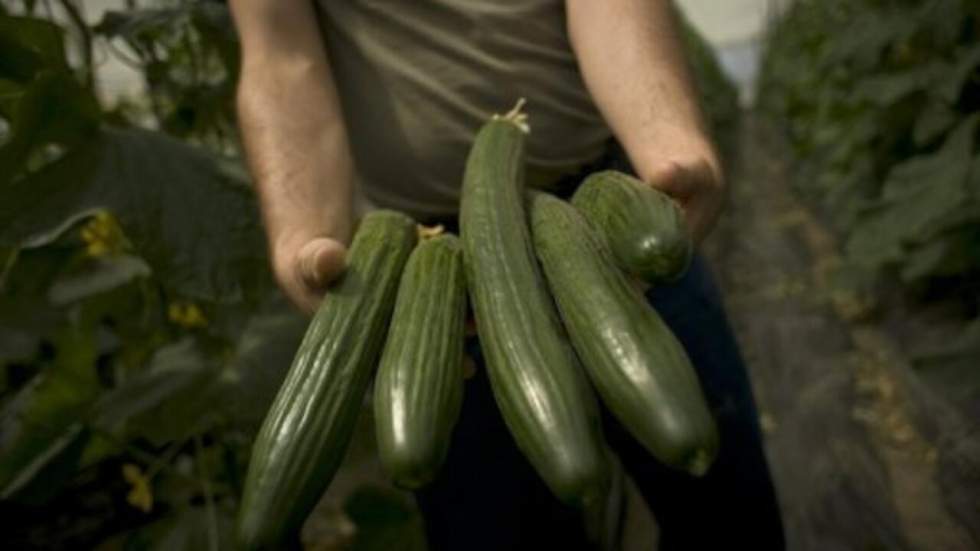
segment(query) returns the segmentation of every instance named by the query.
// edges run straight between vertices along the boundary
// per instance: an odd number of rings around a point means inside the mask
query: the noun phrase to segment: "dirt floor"
[[[788,153],[778,133],[763,120],[748,114],[739,131],[739,150],[731,166],[731,205],[707,247],[725,294],[731,318],[751,370],[766,433],[767,449],[783,508],[790,550],[835,550],[906,549],[946,551],[980,549],[977,530],[980,523],[977,440],[977,424],[915,374],[895,337],[874,320],[862,321],[862,306],[868,297],[843,294],[831,287],[829,273],[840,262],[834,236],[791,194]]]
[[[963,551],[980,548],[980,437],[977,420],[965,412],[976,411],[976,400],[956,404],[945,398],[946,388],[927,383],[913,369],[894,331],[886,331],[880,319],[869,321],[864,314],[865,297],[843,294],[830,285],[829,273],[839,262],[838,247],[830,231],[791,194],[787,149],[778,132],[753,114],[746,114],[735,142],[741,145],[730,164],[731,201],[722,221],[705,248],[724,292],[730,316],[750,368],[761,411],[767,449],[784,515],[789,546],[792,551],[879,550]],[[373,450],[371,422],[365,418],[344,469],[304,529],[305,548],[322,551],[344,549],[357,531],[341,510],[344,497],[361,484],[384,484]],[[654,549],[657,528],[638,496],[632,492],[625,525],[625,550]]]

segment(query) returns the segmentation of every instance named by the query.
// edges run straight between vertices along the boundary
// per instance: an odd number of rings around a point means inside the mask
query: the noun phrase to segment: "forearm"
[[[287,68],[247,70],[243,67],[238,103],[239,121],[250,169],[255,179],[270,240],[312,237],[290,235],[294,228],[347,241],[350,222],[351,185],[353,168],[345,130],[339,116],[329,114],[327,94],[298,68],[292,75]]]
[[[277,13],[247,13],[233,1],[232,5],[243,39],[243,55],[237,102],[239,121],[249,166],[255,180],[264,219],[272,246],[281,240],[304,240],[316,236],[330,236],[346,243],[349,236],[353,164],[337,93],[311,8],[308,3],[290,11],[286,21],[266,21],[256,30],[256,16],[276,17]],[[243,0],[237,4],[257,1]]]
[[[586,84],[603,116],[628,154],[641,178],[650,179],[674,155],[691,155],[691,151],[702,151],[715,172],[720,172],[716,153],[711,143],[689,72],[671,3],[666,0],[568,0],[566,4],[569,34]]]

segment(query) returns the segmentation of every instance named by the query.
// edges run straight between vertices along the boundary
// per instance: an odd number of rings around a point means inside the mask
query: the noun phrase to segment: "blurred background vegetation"
[[[864,292],[892,282],[924,296],[934,293],[961,299],[965,313],[976,316],[980,291],[980,147],[976,140],[980,113],[980,5],[966,0],[918,1],[850,1],[798,2],[771,31],[759,85],[761,108],[786,125],[794,150],[802,160],[795,189],[816,206],[843,238],[851,276]]]
[[[238,151],[232,100],[238,61],[237,41],[224,3],[204,0],[126,0],[127,10],[107,11],[96,25],[86,23],[77,0],[0,0],[0,431],[0,514],[5,520],[0,546],[10,549],[226,549],[252,438],[300,339],[306,322],[289,308],[271,284],[256,206]],[[956,406],[980,419],[980,273],[980,6],[967,0],[798,0],[773,21],[767,33],[755,112],[785,135],[793,192],[840,239],[842,254],[832,267],[832,297],[843,316],[884,327],[907,318],[925,320],[896,328],[916,368],[949,374],[943,381]],[[390,549],[393,541],[419,543],[418,520],[405,496],[374,482],[349,487],[340,510],[307,540],[309,547],[321,549]],[[726,156],[734,162],[753,146],[738,127],[747,115],[712,50],[690,26],[685,38],[707,111]],[[109,57],[136,70],[146,94],[107,101],[100,88],[99,66]],[[370,419],[367,426],[350,456],[370,455]]]

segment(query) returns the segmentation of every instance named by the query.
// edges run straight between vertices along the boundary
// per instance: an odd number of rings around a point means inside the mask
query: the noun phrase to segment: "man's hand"
[[[281,289],[298,308],[307,313],[314,313],[321,300],[324,289],[344,271],[347,249],[343,242],[329,237],[300,237],[273,244],[273,271]]]
[[[325,287],[344,271],[346,244],[350,238],[353,178],[353,162],[338,96],[312,2],[308,0],[230,0],[230,6],[242,45],[242,63],[237,99],[239,121],[248,164],[255,181],[268,240],[274,275],[285,294],[299,309],[311,314],[316,310]]]
[[[725,198],[724,182],[720,166],[712,152],[679,153],[670,156],[654,155],[655,160],[641,172],[640,177],[654,187],[675,199],[683,209],[688,226],[695,243],[699,243],[711,232],[722,209]]]
[[[683,207],[694,238],[698,242],[706,236],[714,224],[723,203],[723,177],[718,158],[709,138],[696,91],[691,81],[670,0],[566,0],[569,35],[585,81],[600,111],[627,153],[640,178],[676,199]]]

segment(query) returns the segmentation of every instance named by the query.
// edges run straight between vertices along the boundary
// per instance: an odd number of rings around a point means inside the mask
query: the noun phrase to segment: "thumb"
[[[308,287],[314,289],[323,289],[340,276],[346,267],[346,248],[340,241],[329,238],[314,238],[305,244],[299,251],[297,257],[297,266],[301,280]]]

